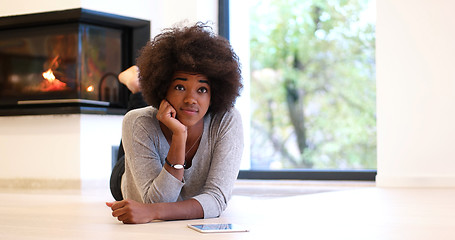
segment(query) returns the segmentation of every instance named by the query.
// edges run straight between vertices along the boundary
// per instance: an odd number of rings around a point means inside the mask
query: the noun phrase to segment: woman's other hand
[[[111,208],[112,212],[112,216],[117,218],[120,221],[124,223],[130,224],[147,223],[159,218],[156,216],[158,211],[154,211],[155,204],[146,204],[137,202],[133,200],[127,200],[129,199],[125,200],[112,202],[106,202],[106,205]]]

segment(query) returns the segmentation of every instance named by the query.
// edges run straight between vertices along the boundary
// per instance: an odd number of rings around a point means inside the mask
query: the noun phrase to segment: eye
[[[185,90],[184,86],[179,84],[175,86],[174,89],[181,91]]]
[[[209,90],[205,87],[202,87],[198,89],[198,92],[201,93],[207,93],[208,91]]]

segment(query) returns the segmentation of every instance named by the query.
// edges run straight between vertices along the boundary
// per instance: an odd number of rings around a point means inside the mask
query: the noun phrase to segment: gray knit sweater
[[[194,198],[200,203],[203,209],[205,218],[218,217],[225,209],[230,198],[233,186],[238,174],[243,150],[243,131],[241,117],[238,111],[234,108],[222,114],[213,115],[207,114],[204,118],[204,130],[199,147],[193,158],[191,168],[185,169],[183,182],[177,179],[165,170],[164,165],[170,146],[161,130],[156,116],[157,110],[151,107],[146,107],[128,112],[125,116],[123,121],[122,140],[125,151],[125,172],[122,179],[122,191],[124,199],[132,199],[143,203],[174,202]]]

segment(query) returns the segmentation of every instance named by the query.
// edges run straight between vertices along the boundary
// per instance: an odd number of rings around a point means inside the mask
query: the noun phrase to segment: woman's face
[[[208,78],[205,75],[196,73],[178,71],[173,75],[172,80],[167,92],[166,97],[167,101],[171,104],[176,111],[176,118],[183,124],[188,127],[192,126],[201,121],[207,112],[210,105],[211,95],[211,91]]]

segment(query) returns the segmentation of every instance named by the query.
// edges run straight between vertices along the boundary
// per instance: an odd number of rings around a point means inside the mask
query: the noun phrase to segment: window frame
[[[240,170],[238,177],[238,179],[284,180],[325,180],[348,181],[375,181],[377,173],[377,169],[367,169],[357,170],[351,169],[347,170],[343,169],[287,169],[285,170]],[[218,0],[218,27],[219,35],[222,36],[228,40],[230,40],[230,32],[229,25],[230,17],[229,0]]]

